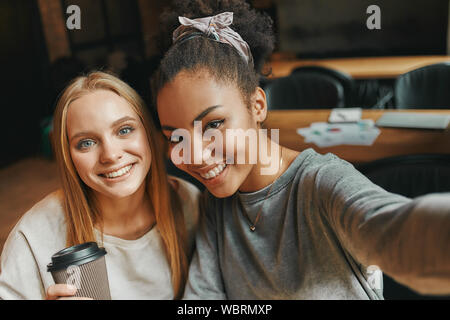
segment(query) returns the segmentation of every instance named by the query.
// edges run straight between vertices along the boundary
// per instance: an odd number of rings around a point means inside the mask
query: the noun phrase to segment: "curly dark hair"
[[[265,59],[270,55],[274,48],[275,40],[273,29],[273,20],[266,14],[252,9],[248,3],[242,0],[174,0],[171,7],[165,10],[161,16],[161,30],[159,43],[166,52],[152,81],[153,96],[156,100],[157,93],[164,85],[172,80],[181,70],[194,71],[205,69],[218,81],[236,83],[246,102],[259,84],[259,77],[263,70]],[[254,66],[252,69],[232,46],[212,40],[206,36],[199,36],[172,44],[172,33],[179,25],[178,16],[184,16],[191,19],[215,15],[227,11],[233,12],[233,22],[230,27],[242,37],[250,47],[254,62]]]

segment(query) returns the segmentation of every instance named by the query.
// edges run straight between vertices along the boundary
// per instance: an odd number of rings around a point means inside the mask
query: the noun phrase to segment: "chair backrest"
[[[344,103],[345,107],[351,107],[353,102],[353,98],[355,87],[355,82],[351,75],[341,71],[334,69],[321,66],[316,66],[313,65],[309,66],[303,66],[295,68],[292,72],[297,74],[299,73],[310,74],[327,75],[331,77],[340,82],[343,87],[345,100]]]
[[[406,196],[411,198],[430,193],[437,192],[450,192],[450,154],[424,154],[420,155],[409,155],[393,157],[377,160],[370,163],[357,166],[357,169],[369,178],[373,182],[388,191]]]
[[[401,75],[396,79],[395,86],[395,103],[397,108],[402,109],[410,109],[419,108],[423,109],[430,108],[450,108],[450,62],[430,65],[413,70]]]
[[[340,82],[328,75],[312,73],[293,73],[286,77],[278,78],[273,80],[265,86],[268,108],[271,109],[313,109],[343,107],[345,98],[344,93],[344,89]]]

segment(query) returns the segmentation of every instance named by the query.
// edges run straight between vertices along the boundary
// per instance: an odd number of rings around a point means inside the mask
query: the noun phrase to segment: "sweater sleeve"
[[[390,193],[374,184],[347,162],[332,155],[333,160],[327,162],[309,175],[310,181],[314,183],[315,199],[320,205],[321,211],[329,222],[343,246],[355,259],[366,266],[375,265],[399,282],[423,294],[450,294],[450,193],[439,193],[427,195],[413,199]]]
[[[0,298],[6,300],[12,300],[29,299],[36,300],[45,298],[45,289],[40,274],[37,262],[26,238],[25,235],[16,228],[10,234],[6,242],[1,256],[0,279]]]
[[[10,233],[4,245],[0,260],[0,298],[5,299],[41,299],[45,298],[45,292],[46,288],[54,283],[52,276],[47,270],[47,265],[51,260],[52,255],[65,247],[66,237],[66,229],[64,212],[61,203],[61,193],[58,191],[50,194],[36,204],[28,211],[23,215]]]
[[[183,299],[191,300],[192,299],[205,299],[224,300],[226,297],[219,263],[217,239],[217,229],[216,222],[214,218],[215,212],[211,199],[208,200],[208,194],[206,191],[202,196],[200,204],[200,219],[198,229],[196,236],[196,249],[189,270],[189,274]]]

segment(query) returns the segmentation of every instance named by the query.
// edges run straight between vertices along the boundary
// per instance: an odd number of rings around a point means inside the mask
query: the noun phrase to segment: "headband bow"
[[[195,19],[191,19],[184,17],[180,17],[178,18],[181,25],[173,32],[173,44],[179,40],[187,39],[187,36],[192,35],[193,37],[196,32],[192,29],[197,29],[209,37],[219,42],[228,44],[234,47],[250,66],[253,67],[253,58],[248,44],[244,41],[240,35],[229,27],[233,21],[233,12],[224,12],[213,16]]]

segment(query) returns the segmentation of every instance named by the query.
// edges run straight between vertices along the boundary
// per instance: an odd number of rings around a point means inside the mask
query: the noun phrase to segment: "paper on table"
[[[328,122],[333,123],[340,123],[357,122],[361,120],[362,113],[362,109],[360,108],[335,108],[333,109],[332,109],[329,117]]]
[[[380,130],[374,126],[374,122],[370,119],[366,119],[355,123],[330,124],[325,122],[320,122],[312,123],[310,127],[297,129],[297,133],[304,137],[306,143],[313,143],[320,147],[328,147],[338,145],[372,145],[376,138],[378,137]]]

